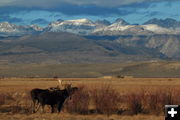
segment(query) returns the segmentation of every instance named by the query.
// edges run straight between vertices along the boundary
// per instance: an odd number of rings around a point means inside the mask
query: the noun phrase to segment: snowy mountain
[[[43,31],[43,28],[42,28],[35,24],[34,24],[29,27],[36,31]]]
[[[132,25],[120,18],[119,18],[116,20],[111,24],[109,21],[105,20],[97,20],[96,22],[92,22],[91,20],[86,19],[68,20],[64,20],[66,21],[61,20],[54,22],[53,22],[46,27],[45,27],[44,31],[47,32],[67,32],[82,35],[116,35],[135,34],[139,35],[150,34],[180,34],[180,30],[176,30],[168,28],[163,27],[155,24],[135,25]]]
[[[96,24],[106,26],[111,25],[112,24],[108,21],[104,19],[105,20],[98,20],[95,22]]]
[[[89,34],[94,30],[96,26],[95,23],[94,23],[91,21],[87,19],[76,19],[78,20],[73,20],[59,21],[53,22],[46,27],[45,30],[45,31],[50,32],[68,32],[76,34],[85,35]]]
[[[133,25],[129,24],[121,19],[119,19],[112,23],[111,24],[106,21],[99,21],[93,22],[87,19],[69,20],[60,20],[50,23],[46,28],[41,28],[36,25],[29,25],[23,26],[11,24],[7,22],[0,23],[0,56],[2,56],[0,60],[4,60],[19,63],[23,62],[32,63],[44,63],[54,61],[58,63],[81,63],[85,62],[89,63],[98,62],[121,62],[128,61],[130,62],[135,61],[139,61],[160,59],[164,60],[169,59],[176,60],[180,60],[180,31],[175,29],[167,28],[155,24],[137,25]],[[23,36],[21,37],[15,37],[17,36]]]
[[[95,29],[92,34],[95,35],[116,35],[133,34],[141,35],[152,34],[180,34],[180,30],[178,30],[170,29],[159,26],[155,24],[139,25],[123,25],[120,23],[116,22],[109,26],[101,28]]]
[[[173,34],[175,31],[174,30],[161,27],[155,24],[149,24],[145,25],[142,25],[143,28],[150,31],[158,34],[162,34],[166,33]]]
[[[113,22],[119,24],[124,25],[129,25],[129,23],[124,20],[120,18],[117,19]]]
[[[29,25],[23,26],[22,25],[20,26],[16,25],[8,23],[9,22],[3,22],[1,23],[0,24],[0,36],[6,37],[11,36],[20,36],[28,34],[34,34],[42,31],[43,29],[37,26],[38,25],[34,25],[28,26]]]
[[[180,34],[180,27],[177,26],[167,27],[175,24],[180,23],[179,22],[172,19],[161,20],[155,19],[147,21],[145,24],[141,25],[136,25],[130,24],[124,20],[120,18],[111,23],[109,21],[105,20],[98,20],[94,22],[90,20],[86,19],[66,20],[62,20],[60,19],[47,25],[46,27],[42,28],[36,25],[29,25],[23,26],[11,24],[7,22],[4,22],[0,23],[0,36],[20,36],[28,34],[37,34],[43,32],[67,32],[76,34],[81,35],[111,35],[109,36],[118,35],[128,35],[133,34],[140,35],[159,34]],[[168,25],[163,27],[163,26],[167,21]]]
[[[0,23],[0,32],[9,32],[7,33],[14,32],[19,32],[19,30],[18,30],[16,25],[11,24],[7,22],[4,22]]]

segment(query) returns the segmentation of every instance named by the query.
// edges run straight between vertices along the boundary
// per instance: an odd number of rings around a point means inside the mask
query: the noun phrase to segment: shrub
[[[132,114],[137,114],[142,112],[143,110],[142,102],[143,96],[140,94],[135,94],[133,93],[129,95],[128,98],[127,103],[128,107]]]
[[[13,93],[6,93],[5,97],[5,101],[6,103],[4,104],[8,104],[10,108],[10,109],[8,108],[10,112],[15,113],[31,113],[30,95],[29,94],[25,92],[19,93],[20,92],[17,92]]]
[[[89,93],[87,89],[85,89],[85,86],[81,86],[77,88],[79,89],[71,96],[71,100],[70,98],[66,103],[68,104],[65,104],[65,108],[68,112],[73,113],[86,114],[88,113],[89,99],[90,101]]]
[[[148,96],[147,94],[146,99],[147,109],[149,113],[152,113],[157,115],[163,112],[164,110],[164,106],[170,104],[174,104],[174,99],[175,99],[174,97],[176,96],[173,96],[174,92],[172,89],[167,89],[169,90],[163,89],[156,89],[158,90],[153,90],[149,91]]]
[[[118,108],[119,99],[119,95],[115,89],[114,89],[109,85],[103,85],[99,88],[97,88],[91,91],[92,97],[93,101],[94,100],[96,107],[98,113],[110,115],[111,114],[117,112]]]
[[[164,111],[165,104],[166,105],[171,105],[175,103],[174,100],[175,102],[176,97],[174,96],[175,92],[174,89],[169,88],[169,89],[160,90],[163,91],[159,94],[160,98],[160,109],[158,110],[163,111]]]
[[[161,103],[161,94],[160,93],[162,92],[156,91],[152,92],[151,91],[147,97],[148,101],[147,103],[148,107],[149,108],[147,108],[149,113],[154,113],[159,114],[161,111],[161,106],[162,108]]]
[[[5,103],[5,95],[4,94],[0,94],[0,105],[6,104]]]

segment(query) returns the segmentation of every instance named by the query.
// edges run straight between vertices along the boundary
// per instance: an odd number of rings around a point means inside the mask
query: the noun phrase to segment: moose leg
[[[40,103],[36,104],[39,106],[36,107],[36,111],[34,112],[37,112],[38,111],[40,107]]]
[[[51,105],[51,113],[54,113],[54,105]]]
[[[36,104],[36,100],[33,100],[32,110],[32,114],[33,113],[37,112],[35,110]]]
[[[44,106],[46,105],[42,104],[41,105],[41,113],[44,113]]]
[[[35,113],[35,104],[33,100],[32,109],[32,113]]]
[[[56,106],[58,107],[58,112],[60,112],[62,108],[62,103],[60,103]]]

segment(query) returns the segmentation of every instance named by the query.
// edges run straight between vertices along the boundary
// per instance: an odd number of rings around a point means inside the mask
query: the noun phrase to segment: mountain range
[[[145,34],[180,34],[180,21],[177,21],[173,19],[168,18],[163,20],[161,19],[152,19],[148,21],[141,25],[138,25],[130,24],[124,20],[120,18],[111,23],[106,20],[98,20],[94,22],[90,20],[86,19],[68,20],[62,20],[60,19],[54,22],[53,22],[46,26],[42,28],[37,26],[38,25],[29,25],[31,26],[25,25],[27,26],[20,25],[16,25],[5,22],[0,23],[0,35],[1,37],[14,36],[20,36],[30,34],[35,34],[45,32],[67,32],[76,34],[81,35],[115,35],[136,34],[140,35]]]
[[[11,24],[7,22],[0,23],[0,62],[21,63],[88,63],[112,63],[127,62],[157,60],[180,60],[180,22],[169,18],[164,20],[158,19],[153,19],[148,21],[141,25],[134,25],[130,24],[124,20],[119,18],[112,23],[106,20],[99,20],[94,22],[90,20],[86,19],[70,20],[62,20],[60,19],[42,28],[35,25],[26,26],[18,25]]]

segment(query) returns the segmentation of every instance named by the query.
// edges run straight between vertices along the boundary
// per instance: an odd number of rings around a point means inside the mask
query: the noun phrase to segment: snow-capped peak
[[[142,25],[143,28],[150,31],[157,33],[169,33],[173,32],[173,30],[161,27],[155,24],[149,24],[145,25]]]
[[[42,29],[35,25],[30,25],[32,26],[26,25],[19,25],[11,24],[7,22],[4,22],[0,23],[0,30],[1,36],[6,36],[4,37],[13,36],[20,36],[30,34],[34,34],[38,32],[42,31]]]
[[[75,19],[77,20],[73,20],[57,21],[50,24],[49,25],[49,26],[44,29],[47,31],[54,32],[58,32],[60,31],[73,33],[78,34],[87,34],[91,33],[92,29],[93,31],[96,26],[93,22],[87,19]]]
[[[35,24],[34,24],[30,26],[32,28],[36,31],[42,31],[43,29],[37,25]]]
[[[16,32],[17,30],[17,26],[9,23],[7,22],[4,22],[0,23],[0,32]]]
[[[83,25],[94,26],[94,23],[91,21],[87,19],[78,19],[74,20],[70,20],[58,21],[53,22],[48,25],[48,27],[52,27],[50,28],[54,27],[57,27],[65,25],[77,25],[75,26]]]
[[[67,20],[61,23],[62,24],[67,24],[80,25],[87,25],[94,26],[94,23],[91,21],[87,19],[77,19],[75,20]]]
[[[2,27],[11,27],[13,25],[7,22],[1,22],[0,25]]]
[[[124,20],[120,18],[119,18],[115,20],[114,24],[123,25],[129,25],[129,23],[128,23]]]
[[[104,31],[102,32],[108,31],[109,32],[118,31],[120,31],[118,32],[123,31],[132,27],[134,27],[134,25],[122,25],[121,22],[116,22],[106,27],[99,28],[94,30],[93,32],[96,33],[94,32],[99,32]]]
[[[86,23],[93,22],[87,19],[83,18],[83,19],[69,20],[66,21],[73,22]]]

